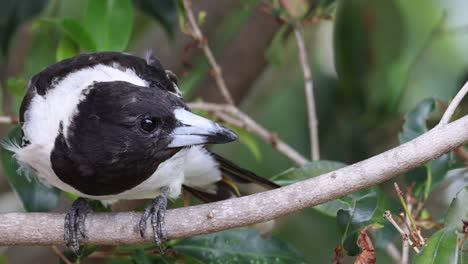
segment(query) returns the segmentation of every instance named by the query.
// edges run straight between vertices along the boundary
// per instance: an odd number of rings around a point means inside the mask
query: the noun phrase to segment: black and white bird
[[[20,166],[21,171],[35,175],[42,182],[79,196],[67,213],[64,224],[66,245],[78,252],[80,234],[84,235],[84,222],[89,209],[86,199],[113,201],[124,199],[156,198],[145,211],[138,225],[142,236],[148,219],[157,224],[153,229],[155,242],[159,245],[165,238],[164,217],[168,198],[175,199],[180,195],[181,189],[185,188],[204,201],[208,202],[234,197],[245,193],[241,186],[256,184],[266,189],[277,188],[276,184],[256,175],[205,149],[204,144],[226,143],[236,140],[237,136],[230,130],[210,120],[190,112],[183,100],[177,85],[177,78],[169,71],[164,70],[159,61],[149,54],[145,59],[127,54],[114,52],[101,52],[80,55],[49,66],[31,79],[20,109],[20,121],[22,129],[22,143],[6,145],[12,151]]]

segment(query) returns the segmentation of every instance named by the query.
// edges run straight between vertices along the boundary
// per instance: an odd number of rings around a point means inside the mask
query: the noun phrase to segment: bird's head
[[[230,130],[210,120],[190,112],[180,97],[163,89],[152,87],[144,87],[121,81],[95,83],[83,92],[84,99],[78,104],[76,112],[68,127],[63,133],[63,139],[71,151],[101,166],[113,166],[117,163],[129,164],[134,162],[141,163],[145,161],[156,162],[167,159],[181,148],[195,145],[225,143],[238,139],[236,135]]]

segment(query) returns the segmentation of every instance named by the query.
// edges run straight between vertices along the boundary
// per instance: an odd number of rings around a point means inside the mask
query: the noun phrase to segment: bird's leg
[[[64,238],[66,246],[69,247],[78,255],[80,245],[79,242],[79,237],[80,233],[83,238],[87,238],[86,234],[85,225],[85,221],[87,214],[91,211],[86,200],[80,197],[74,201],[71,207],[67,213],[65,217],[64,228]]]
[[[167,194],[169,190],[167,187],[163,187],[159,196],[155,198],[151,205],[146,208],[140,220],[139,225],[139,229],[141,237],[144,238],[144,234],[146,229],[146,224],[149,217],[151,217],[151,222],[153,230],[154,241],[161,251],[162,251],[161,247],[161,243],[165,241],[167,237],[166,233],[165,222],[165,215],[167,204]]]

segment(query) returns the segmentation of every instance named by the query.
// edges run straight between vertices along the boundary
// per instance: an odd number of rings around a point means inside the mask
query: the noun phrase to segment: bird
[[[208,150],[206,145],[228,143],[239,139],[234,132],[218,123],[193,113],[182,98],[176,75],[164,68],[151,52],[143,58],[122,52],[95,52],[81,54],[50,65],[32,77],[27,86],[27,90],[20,107],[21,142],[6,143],[4,147],[11,151],[19,166],[18,171],[24,175],[32,175],[45,185],[56,187],[79,197],[73,202],[64,219],[64,243],[76,253],[80,251],[80,240],[87,237],[84,223],[91,210],[88,203],[91,199],[110,203],[118,200],[153,199],[152,203],[145,209],[137,226],[143,238],[149,218],[151,221],[154,242],[159,248],[166,239],[165,216],[168,199],[176,199],[184,188],[204,202],[217,201],[251,193],[251,189],[262,190],[278,188],[278,185]]]

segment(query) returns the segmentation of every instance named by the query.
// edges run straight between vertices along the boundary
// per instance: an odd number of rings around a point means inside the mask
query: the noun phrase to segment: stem
[[[213,71],[213,76],[216,82],[217,86],[225,101],[229,104],[234,105],[234,101],[228,89],[225,81],[223,77],[221,68],[217,62],[208,44],[208,42],[203,35],[202,31],[199,27],[196,19],[191,8],[191,0],[183,0],[183,4],[187,18],[191,27],[191,35],[198,43],[200,47],[203,51]]]
[[[466,82],[453,99],[446,110],[439,123],[438,126],[444,125],[450,122],[450,120],[455,112],[455,111],[457,107],[468,92],[468,82]]]
[[[312,160],[316,161],[320,159],[319,143],[318,130],[318,123],[317,119],[315,102],[313,90],[313,84],[312,80],[310,67],[308,61],[308,56],[303,36],[303,28],[299,23],[294,26],[294,31],[298,48],[298,54],[303,74],[304,79],[304,83],[305,95],[308,113],[308,121],[310,137],[310,148]]]

